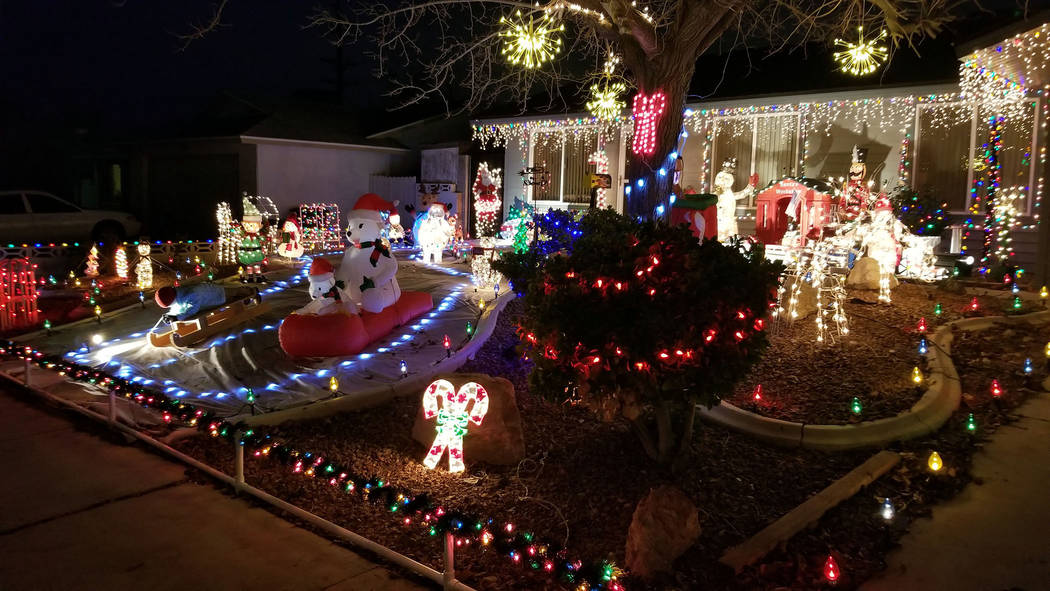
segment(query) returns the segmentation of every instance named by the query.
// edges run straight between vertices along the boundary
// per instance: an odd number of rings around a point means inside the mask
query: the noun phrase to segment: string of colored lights
[[[165,423],[192,427],[244,447],[248,457],[273,459],[290,468],[292,473],[325,480],[332,486],[352,497],[384,507],[406,527],[415,527],[433,538],[450,532],[458,549],[473,545],[494,550],[517,564],[548,574],[558,580],[578,585],[577,589],[621,591],[625,588],[618,581],[623,572],[609,561],[585,562],[569,558],[566,550],[510,523],[498,524],[496,520],[445,508],[424,493],[418,494],[377,477],[358,474],[349,465],[327,459],[321,455],[297,449],[289,442],[254,429],[242,423],[233,423],[217,416],[214,412],[168,396],[138,381],[110,375],[98,369],[66,361],[60,357],[47,355],[35,348],[7,341],[0,345],[0,356],[28,360],[39,367],[55,371],[73,380],[98,386],[117,396],[158,412]]]

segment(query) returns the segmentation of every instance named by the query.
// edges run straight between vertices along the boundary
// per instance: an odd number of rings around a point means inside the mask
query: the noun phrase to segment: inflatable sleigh
[[[241,324],[270,310],[269,304],[256,295],[247,297],[216,309],[205,312],[192,319],[174,322],[163,330],[151,330],[148,334],[148,341],[155,347],[167,347],[172,346],[185,347],[197,344],[212,336],[228,330],[232,327]]]
[[[317,315],[293,313],[285,318],[279,328],[278,334],[281,347],[290,357],[335,357],[357,354],[371,343],[383,338],[397,327],[409,322],[434,308],[431,294],[422,292],[402,291],[400,299],[377,314],[363,311],[358,315],[343,313]]]

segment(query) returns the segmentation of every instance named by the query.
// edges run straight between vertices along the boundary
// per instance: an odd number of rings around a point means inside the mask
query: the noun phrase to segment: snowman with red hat
[[[343,313],[348,314],[358,314],[358,307],[346,290],[343,282],[336,279],[333,266],[325,258],[317,257],[312,262],[309,272],[309,292],[311,299],[310,303],[295,312],[299,314],[315,314],[319,315]]]
[[[282,228],[283,240],[278,246],[277,251],[280,256],[287,258],[297,259],[304,254],[304,247],[301,241],[302,232],[300,226],[296,217],[290,215],[284,222]]]
[[[350,244],[347,248],[335,278],[343,282],[351,298],[367,311],[377,313],[394,304],[402,296],[396,277],[398,265],[388,246],[382,241],[381,236],[385,224],[382,212],[396,212],[395,206],[374,193],[368,193],[361,196],[349,213],[346,236]]]

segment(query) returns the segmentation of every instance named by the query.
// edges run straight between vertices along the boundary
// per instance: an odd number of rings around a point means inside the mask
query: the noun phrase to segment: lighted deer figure
[[[487,393],[483,386],[475,382],[469,382],[461,386],[457,392],[452,384],[448,380],[440,379],[431,383],[424,392],[423,403],[424,419],[436,418],[436,436],[423,463],[428,469],[434,469],[447,449],[449,460],[449,471],[454,474],[465,470],[463,459],[463,440],[470,422],[480,426],[487,412],[489,403]]]

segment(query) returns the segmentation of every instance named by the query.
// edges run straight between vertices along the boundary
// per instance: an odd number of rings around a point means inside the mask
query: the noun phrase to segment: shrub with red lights
[[[521,339],[535,365],[531,378],[534,389],[558,401],[567,398],[593,409],[606,421],[620,414],[634,423],[647,455],[665,464],[688,448],[693,428],[695,404],[715,405],[746,373],[768,343],[763,329],[776,285],[779,266],[765,260],[760,247],[745,252],[736,244],[724,245],[712,240],[700,244],[686,227],[653,222],[640,223],[609,210],[592,211],[580,221],[581,235],[569,252],[552,255],[527,290],[526,310],[519,327]]]

